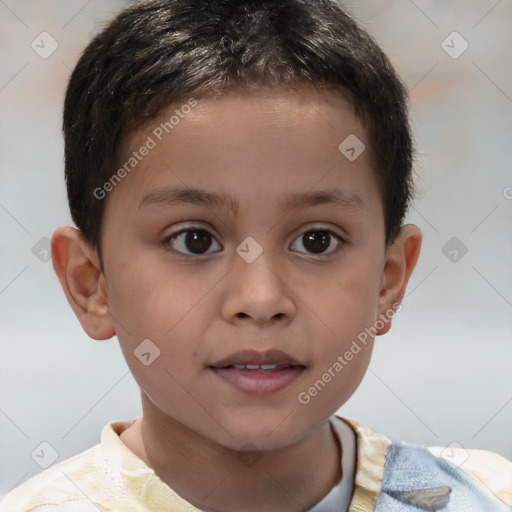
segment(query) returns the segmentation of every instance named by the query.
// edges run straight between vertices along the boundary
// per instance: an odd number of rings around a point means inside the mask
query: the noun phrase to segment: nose
[[[233,269],[228,275],[229,283],[229,290],[222,308],[222,313],[227,321],[232,323],[252,321],[256,324],[261,325],[271,322],[278,321],[284,324],[290,322],[296,314],[296,308],[293,292],[286,280],[286,274],[282,268],[277,268],[269,253],[263,251],[255,260],[249,263],[237,255]]]

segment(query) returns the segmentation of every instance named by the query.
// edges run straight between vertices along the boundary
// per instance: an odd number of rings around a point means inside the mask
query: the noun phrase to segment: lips
[[[276,349],[272,349],[261,352],[254,350],[248,349],[233,353],[222,359],[214,363],[211,367],[219,369],[224,369],[229,367],[233,367],[238,369],[257,370],[280,370],[295,366],[306,367],[304,365],[286,353]]]
[[[265,395],[277,392],[287,387],[301,375],[306,366],[284,352],[274,349],[261,352],[254,350],[243,350],[232,354],[210,366],[212,372],[240,392],[252,395]]]

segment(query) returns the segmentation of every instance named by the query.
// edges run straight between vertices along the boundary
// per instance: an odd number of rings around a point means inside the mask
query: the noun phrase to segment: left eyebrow
[[[139,206],[155,204],[171,205],[182,204],[193,204],[210,208],[224,208],[236,216],[239,210],[239,203],[237,199],[225,192],[210,192],[194,188],[180,188],[174,187],[154,190],[145,195]],[[360,196],[354,193],[334,188],[319,191],[286,195],[281,202],[283,209],[303,209],[326,204],[348,207],[364,208],[364,204]]]

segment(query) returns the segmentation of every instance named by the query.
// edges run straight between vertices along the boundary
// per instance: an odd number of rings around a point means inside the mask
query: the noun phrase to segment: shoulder
[[[378,477],[378,489],[367,487],[365,478],[364,490],[366,495],[375,492],[376,499],[372,506],[362,509],[378,512],[398,509],[404,512],[421,509],[428,510],[442,509],[448,512],[464,510],[466,512],[510,512],[512,508],[512,463],[500,455],[489,451],[459,448],[428,447],[391,439],[376,433],[359,422],[345,419],[357,434],[358,467],[356,473],[356,485],[358,479],[362,483],[361,472],[365,471],[362,466],[369,462],[376,466],[373,471]],[[372,459],[361,455],[361,451],[373,454]],[[374,455],[385,450],[384,457]]]
[[[0,503],[0,512],[137,512],[161,510],[172,510],[176,512],[189,512],[195,509],[162,481],[154,472],[123,443],[119,436],[134,420],[119,420],[108,423],[102,430],[100,443],[41,472],[13,490]]]
[[[390,445],[386,459],[384,476],[382,484],[382,502],[388,505],[396,502],[415,506],[440,508],[446,507],[447,512],[463,510],[470,512],[510,512],[512,504],[510,492],[512,483],[512,464],[498,454],[476,450],[466,450],[462,448],[453,448],[427,447],[396,441]]]
[[[0,512],[51,512],[55,511],[64,512],[97,512],[104,509],[91,503],[84,491],[86,486],[101,484],[101,480],[108,479],[105,461],[100,444],[93,447],[56,464],[34,476],[7,494],[0,503]]]
[[[429,452],[436,457],[442,458],[465,473],[470,478],[478,484],[486,488],[502,501],[510,507],[512,507],[512,462],[498,454],[487,450],[456,448],[428,447]]]

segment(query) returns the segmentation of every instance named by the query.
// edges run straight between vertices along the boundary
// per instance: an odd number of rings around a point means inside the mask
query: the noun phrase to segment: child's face
[[[137,382],[150,399],[145,403],[159,419],[179,423],[224,446],[238,448],[249,441],[262,450],[287,445],[323,424],[356,390],[367,369],[373,347],[371,338],[349,362],[343,357],[359,334],[390,309],[398,297],[385,288],[393,279],[385,276],[386,253],[382,204],[366,150],[352,162],[337,147],[352,133],[368,145],[365,132],[349,103],[336,94],[303,89],[299,91],[274,91],[270,94],[231,94],[214,101],[200,100],[160,141],[154,133],[181,105],[175,106],[128,140],[122,164],[151,139],[157,144],[108,195],[103,227],[103,258],[109,307],[122,351]],[[255,370],[213,369],[218,362],[241,350],[280,350],[302,366],[271,373]],[[222,206],[171,200],[173,189],[192,188],[231,199]],[[287,199],[336,188],[346,200],[286,209]],[[161,354],[147,366],[133,353],[146,338],[159,348]],[[307,391],[331,368],[331,380],[315,394]],[[148,343],[143,359],[153,360],[155,349]],[[342,371],[332,371],[339,356],[345,361]],[[189,228],[194,228],[170,240],[171,234]]]

